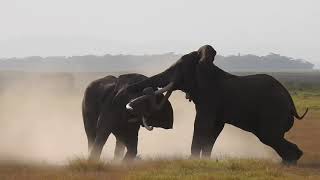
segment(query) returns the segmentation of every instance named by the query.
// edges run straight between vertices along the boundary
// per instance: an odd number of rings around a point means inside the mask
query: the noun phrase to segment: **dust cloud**
[[[76,157],[87,157],[87,142],[81,114],[81,103],[84,89],[88,83],[101,75],[58,74],[37,74],[29,75],[27,74],[13,80],[11,75],[6,76],[8,80],[3,82],[5,78],[0,79],[2,83],[0,90],[0,161],[7,160],[12,160],[57,163],[63,163]],[[142,158],[147,157],[180,157],[185,158],[189,156],[192,137],[195,112],[193,103],[188,102],[184,97],[184,93],[177,91],[170,98],[174,108],[174,114],[175,118],[174,129],[170,130],[159,129],[157,128],[150,132],[142,128],[140,129],[139,138],[138,153]],[[213,152],[213,158],[234,157],[259,158],[277,158],[273,150],[259,142],[257,138],[251,134],[243,131],[231,126],[226,125],[222,133],[219,137],[215,145]],[[115,143],[115,139],[111,134],[104,148],[102,155],[102,159],[112,159],[113,153]]]

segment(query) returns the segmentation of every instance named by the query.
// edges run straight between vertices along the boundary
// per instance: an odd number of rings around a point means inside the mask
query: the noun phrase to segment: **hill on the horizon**
[[[181,57],[181,55],[170,53],[165,54],[153,55],[111,55],[107,54],[103,56],[88,55],[82,56],[70,56],[72,57],[56,56],[44,57],[34,56],[22,58],[12,58],[0,59],[0,71],[15,71],[38,72],[115,72],[130,71],[134,72],[139,71],[148,71],[164,69],[172,64]],[[272,72],[283,71],[311,71],[315,65],[302,59],[296,59],[271,53],[269,55],[263,56],[249,55],[225,56],[217,55],[215,62],[216,65],[228,71],[236,71],[240,72],[245,71],[249,72],[256,71]]]

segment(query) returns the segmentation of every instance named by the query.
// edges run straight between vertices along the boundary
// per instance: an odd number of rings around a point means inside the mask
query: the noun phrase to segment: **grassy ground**
[[[88,162],[81,159],[77,159],[70,161],[67,165],[33,164],[24,164],[20,162],[0,162],[0,179],[90,179],[269,179],[320,179],[320,89],[295,89],[290,91],[300,114],[308,107],[311,109],[305,119],[300,121],[295,121],[295,125],[287,134],[287,138],[297,143],[300,148],[304,150],[304,155],[297,166],[284,166],[276,162],[271,162],[267,160],[234,159],[218,160],[147,160],[139,161],[129,164],[123,164],[99,162]]]
[[[289,167],[265,160],[231,159],[229,160],[222,160],[218,161],[214,160],[147,160],[124,165],[106,164],[104,162],[92,163],[82,160],[77,160],[71,161],[68,165],[64,166],[37,165],[7,164],[3,167],[0,168],[0,179],[84,179],[166,179],[267,179],[320,179],[320,168],[316,166],[301,165]]]
[[[304,120],[296,120],[294,126],[287,134],[287,138],[292,140],[298,144],[300,148],[304,150],[304,155],[300,162],[302,163],[317,164],[320,168],[320,143],[319,139],[320,135],[320,88],[316,89],[312,88],[313,89],[296,90],[292,90],[291,93],[293,97],[295,104],[300,114],[302,114],[305,110],[307,106],[310,110]]]

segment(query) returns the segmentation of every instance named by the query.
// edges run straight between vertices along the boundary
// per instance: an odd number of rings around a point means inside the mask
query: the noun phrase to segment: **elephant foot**
[[[300,159],[303,154],[303,150],[302,152],[299,148],[297,151],[297,160]]]
[[[297,160],[282,160],[282,164],[286,166],[296,166],[297,164]]]
[[[137,161],[143,160],[141,159],[143,158],[139,155],[138,155],[133,159]]]
[[[143,159],[139,156],[125,156],[122,161],[122,162],[127,163],[134,163],[134,162],[142,160]]]
[[[191,160],[195,160],[200,159],[200,156],[198,155],[190,155],[188,159]]]
[[[138,163],[142,162],[142,158],[138,156],[139,157],[129,158],[123,158],[123,161],[122,159],[121,163],[129,165],[134,165]]]
[[[88,161],[92,161],[91,162],[95,161],[99,161],[100,160],[100,156],[94,155],[90,155],[88,159]]]

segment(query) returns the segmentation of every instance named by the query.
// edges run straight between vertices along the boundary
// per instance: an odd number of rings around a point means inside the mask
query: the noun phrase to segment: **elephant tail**
[[[291,104],[291,112],[292,114],[296,119],[301,120],[304,118],[307,113],[309,109],[310,108],[306,108],[306,110],[302,116],[300,116],[297,112],[294,102],[288,91],[287,90],[287,95]],[[282,87],[285,89],[283,86]]]
[[[302,120],[305,116],[307,113],[309,109],[307,108],[303,115],[301,116],[298,114],[294,103],[291,97],[290,98],[292,106],[292,115],[299,120]]]
[[[294,108],[293,112],[292,112],[294,116],[295,117],[299,120],[303,119],[307,113],[309,109],[307,108],[303,115],[301,116],[299,116],[296,110],[296,108]]]

